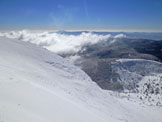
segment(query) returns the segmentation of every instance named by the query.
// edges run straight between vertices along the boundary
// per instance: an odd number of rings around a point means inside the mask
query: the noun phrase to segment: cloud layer
[[[110,34],[104,35],[91,33],[87,32],[89,33],[82,32],[82,33],[78,35],[70,34],[59,33],[43,32],[38,32],[32,33],[34,32],[27,31],[23,30],[25,31],[15,31],[3,33],[0,33],[0,36],[4,36],[8,38],[16,38],[20,40],[30,42],[43,47],[53,52],[61,54],[62,53],[76,53],[83,50],[82,46],[83,47],[87,45],[91,45],[96,44],[100,42],[108,41],[112,41],[112,42],[118,38],[122,38],[126,36],[121,34],[114,36],[113,36]]]

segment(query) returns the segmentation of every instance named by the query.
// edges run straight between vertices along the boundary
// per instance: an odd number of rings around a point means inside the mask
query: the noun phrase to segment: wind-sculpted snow
[[[25,31],[15,31],[0,33],[0,36],[4,36],[10,38],[16,38],[20,40],[30,42],[41,46],[47,49],[56,53],[76,53],[80,51],[84,51],[85,50],[84,47],[85,46],[91,45],[106,41],[114,42],[116,39],[121,38],[125,38],[126,36],[122,34],[119,34],[115,36],[113,36],[110,34],[103,35],[101,34],[96,34],[88,32],[82,32],[81,34],[77,35],[63,33],[45,32],[33,32],[35,33],[28,31],[23,30]]]
[[[138,102],[133,102],[126,99],[121,98],[113,92],[103,90],[98,87],[83,71],[69,63],[68,61],[58,56],[47,50],[31,44],[17,40],[4,38],[0,37],[0,42],[0,108],[0,121],[7,122],[54,122],[121,122],[126,122],[124,121],[133,122],[162,122],[161,112],[162,114],[162,109],[157,107],[152,107],[143,105],[143,107]]]

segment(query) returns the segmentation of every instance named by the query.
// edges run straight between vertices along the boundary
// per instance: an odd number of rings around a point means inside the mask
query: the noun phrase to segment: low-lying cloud
[[[35,33],[28,31],[13,31],[11,32],[0,33],[0,36],[4,36],[10,38],[16,38],[23,41],[30,42],[37,45],[41,46],[51,51],[59,54],[64,53],[64,54],[69,53],[76,53],[83,50],[83,48],[82,47],[91,45],[96,44],[101,42],[112,41],[117,39],[118,38],[122,38],[126,36],[121,34],[114,36],[113,36],[110,34],[105,35],[97,34],[92,33],[88,32],[87,33],[83,32],[82,33],[78,35],[70,34],[59,33],[43,32],[33,32]]]

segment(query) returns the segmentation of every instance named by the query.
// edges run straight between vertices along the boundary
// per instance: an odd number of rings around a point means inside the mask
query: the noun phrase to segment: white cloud
[[[114,36],[114,38],[126,38],[126,35],[122,34],[117,34],[119,35]]]
[[[29,42],[33,43],[37,45],[39,45],[53,52],[58,53],[69,53],[71,52],[76,53],[79,51],[81,51],[83,46],[88,45],[96,44],[102,41],[105,41],[112,40],[113,36],[109,34],[105,35],[101,35],[92,33],[86,33],[84,32],[79,35],[71,35],[59,33],[40,32],[36,32],[34,33],[29,31],[25,31],[25,30],[23,31],[18,31],[16,32],[14,31],[6,33],[0,33],[0,36],[4,36],[10,38],[16,38],[20,40]],[[122,34],[118,34],[120,35],[117,35],[113,38],[119,38],[126,37]]]

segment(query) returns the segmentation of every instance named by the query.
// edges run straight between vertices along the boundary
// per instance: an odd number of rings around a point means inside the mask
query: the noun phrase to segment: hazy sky
[[[65,30],[69,29],[78,30],[112,30],[116,29],[123,30],[145,30],[162,31],[162,0],[0,0],[0,30],[7,29],[48,29]]]

